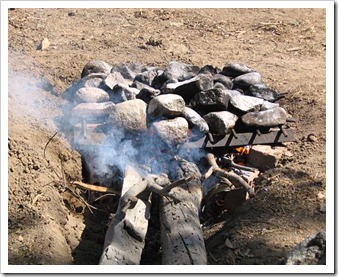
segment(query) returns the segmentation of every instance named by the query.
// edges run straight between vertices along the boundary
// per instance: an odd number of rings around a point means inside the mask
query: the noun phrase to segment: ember
[[[222,70],[209,65],[202,68],[179,62],[172,62],[165,68],[152,67],[134,64],[128,66],[123,64],[111,66],[104,61],[91,61],[84,68],[79,81],[65,91],[64,96],[69,102],[71,112],[65,110],[65,116],[71,118],[69,129],[73,131],[73,145],[81,154],[90,177],[76,184],[84,188],[102,192],[110,191],[121,195],[118,209],[108,229],[100,264],[138,264],[145,241],[151,203],[151,192],[161,196],[160,205],[163,264],[206,264],[206,255],[201,222],[206,224],[214,217],[225,211],[233,213],[249,198],[254,196],[254,181],[260,170],[247,165],[247,157],[253,144],[277,145],[282,142],[294,140],[294,134],[288,123],[293,118],[276,101],[285,96],[265,86],[261,74],[243,64],[226,64]],[[108,190],[93,186],[95,182],[110,189]]]

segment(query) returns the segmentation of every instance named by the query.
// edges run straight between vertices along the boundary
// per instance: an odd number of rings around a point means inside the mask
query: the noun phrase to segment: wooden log
[[[161,236],[162,250],[162,264],[169,265],[203,265],[207,264],[207,258],[204,240],[199,218],[199,213],[202,196],[201,175],[197,167],[193,164],[181,160],[178,164],[178,170],[176,178],[183,178],[189,176],[185,184],[174,188],[171,191],[180,197],[181,201],[177,203],[166,197],[162,197],[160,205]]]
[[[106,233],[103,252],[99,264],[102,265],[131,265],[140,264],[142,251],[144,247],[146,234],[148,226],[150,203],[149,199],[150,191],[144,191],[147,186],[147,180],[142,178],[139,172],[131,166],[126,166],[122,191],[118,209]]]

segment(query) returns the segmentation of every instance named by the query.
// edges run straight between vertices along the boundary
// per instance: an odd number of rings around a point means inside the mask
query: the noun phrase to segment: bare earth
[[[91,210],[69,190],[69,181],[81,179],[81,162],[79,154],[68,146],[67,140],[59,133],[45,146],[56,130],[54,119],[59,113],[58,109],[63,91],[80,77],[83,66],[90,60],[97,59],[113,64],[122,63],[137,63],[164,67],[171,61],[175,60],[201,66],[209,64],[222,68],[226,63],[235,62],[244,63],[261,73],[266,84],[279,92],[288,92],[288,97],[279,102],[298,122],[294,124],[298,140],[287,145],[292,155],[282,160],[278,167],[262,174],[256,184],[257,196],[244,205],[238,214],[233,218],[225,213],[218,222],[204,229],[209,264],[271,265],[278,264],[291,248],[308,236],[320,230],[325,230],[326,206],[325,146],[326,140],[325,119],[326,72],[325,9],[92,9],[16,9],[9,11],[9,101],[8,167],[9,264],[97,264],[101,254],[109,213],[106,206]],[[161,263],[154,255],[146,255],[141,263],[148,264]],[[48,38],[51,44],[47,49],[41,51],[36,49],[43,38]],[[147,44],[151,40],[158,43]]]

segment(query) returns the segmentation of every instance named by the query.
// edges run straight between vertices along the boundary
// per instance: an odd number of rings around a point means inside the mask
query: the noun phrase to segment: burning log
[[[183,201],[175,204],[167,198],[163,197],[161,201],[160,209],[161,227],[161,240],[163,252],[162,257],[162,264],[169,265],[176,265],[180,264],[187,265],[194,265],[198,264],[203,265],[207,264],[207,258],[203,236],[203,233],[200,226],[199,213],[202,194],[202,188],[200,179],[201,175],[195,164],[184,161],[179,161],[176,174],[181,178],[192,173],[193,177],[190,181],[186,181],[182,187],[175,187],[172,191],[178,195]]]

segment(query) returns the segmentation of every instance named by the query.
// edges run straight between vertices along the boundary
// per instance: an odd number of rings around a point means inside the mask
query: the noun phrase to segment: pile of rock
[[[82,134],[86,136],[86,130],[92,129],[101,130],[99,139],[92,138],[92,143],[101,143],[107,136],[111,136],[117,127],[125,132],[146,132],[156,133],[167,145],[176,145],[184,143],[191,136],[203,136],[209,133],[216,135],[223,136],[233,130],[240,131],[255,129],[267,130],[272,127],[281,126],[287,122],[289,115],[276,101],[282,96],[264,85],[261,74],[243,64],[227,64],[221,69],[208,65],[201,68],[193,65],[172,61],[164,68],[132,64],[128,66],[124,64],[111,65],[103,61],[90,61],[83,69],[80,80],[65,91],[63,95],[71,104],[71,114],[68,115],[75,130],[82,130]],[[104,128],[96,128],[102,123]]]

